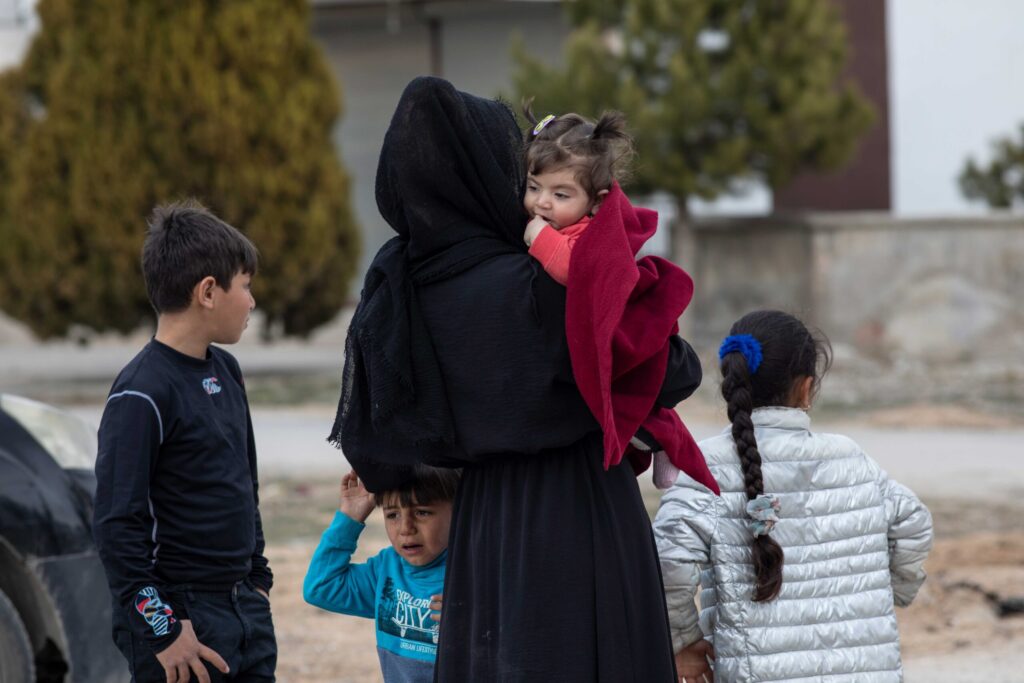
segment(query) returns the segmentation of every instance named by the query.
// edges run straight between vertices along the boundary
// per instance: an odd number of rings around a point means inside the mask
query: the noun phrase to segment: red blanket
[[[576,244],[571,259],[567,289],[566,330],[574,376],[585,401],[604,431],[604,468],[620,463],[627,451],[635,469],[642,472],[650,464],[650,455],[639,452],[628,444],[641,425],[659,442],[672,464],[716,493],[720,492],[695,441],[675,411],[654,405],[665,377],[669,351],[668,338],[678,332],[677,320],[693,297],[693,282],[689,275],[673,263],[652,255],[636,260],[637,252],[657,228],[657,213],[648,209],[634,208],[616,183]]]

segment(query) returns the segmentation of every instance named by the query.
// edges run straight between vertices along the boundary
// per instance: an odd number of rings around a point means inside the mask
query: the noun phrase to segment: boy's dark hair
[[[827,339],[819,332],[813,334],[798,318],[779,311],[765,310],[750,313],[739,319],[730,330],[729,335],[752,335],[761,345],[762,359],[754,374],[750,374],[745,356],[739,352],[728,353],[721,358],[722,383],[721,390],[732,426],[732,434],[740,460],[748,501],[764,493],[760,456],[751,418],[752,410],[763,406],[791,406],[800,380],[807,377],[813,378],[813,393],[817,392],[822,378],[831,365],[831,348]],[[754,536],[752,548],[756,582],[753,601],[771,601],[779,595],[782,583],[783,549],[768,535]]]
[[[196,200],[191,199],[157,206],[149,218],[147,235],[142,252],[142,268],[148,296],[152,305],[158,314],[184,310],[189,306],[194,286],[207,276],[213,276],[220,287],[228,291],[235,275],[241,273],[255,275],[258,264],[258,251],[251,241],[235,228],[221,220]]]
[[[382,507],[386,504],[393,503],[397,496],[399,507],[407,508],[417,505],[430,505],[435,503],[453,501],[461,475],[461,470],[445,468],[437,468],[424,465],[417,465],[413,478],[399,488],[384,491],[375,496],[377,507]]]
[[[596,122],[574,113],[557,116],[535,133],[538,122],[531,109],[532,100],[523,103],[524,116],[533,126],[525,132],[525,164],[527,173],[535,175],[567,168],[572,170],[576,179],[592,200],[596,200],[598,192],[610,189],[614,180],[625,181],[628,164],[634,153],[632,140],[625,130],[625,116],[617,111],[605,111]]]

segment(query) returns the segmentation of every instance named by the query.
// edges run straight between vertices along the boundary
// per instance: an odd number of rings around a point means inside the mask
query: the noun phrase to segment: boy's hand
[[[375,507],[375,500],[374,495],[368,492],[354,471],[346,474],[341,480],[340,501],[339,510],[350,518],[360,523],[364,522]]]
[[[440,622],[441,618],[442,600],[442,594],[436,594],[431,596],[430,609],[435,611],[437,613],[431,612],[430,618],[436,622]]]
[[[524,240],[527,246],[532,246],[532,243],[543,228],[549,225],[545,219],[539,216],[534,216],[529,222],[524,233]]]
[[[707,659],[715,660],[713,647],[708,641],[702,638],[694,643],[685,647],[675,655],[675,661],[680,683],[711,683],[714,679],[714,675]]]
[[[188,683],[193,672],[200,683],[210,683],[210,677],[202,660],[208,661],[223,673],[228,674],[229,666],[218,653],[198,641],[196,637],[190,620],[181,620],[182,630],[171,646],[157,654],[156,657],[165,670],[166,683]]]

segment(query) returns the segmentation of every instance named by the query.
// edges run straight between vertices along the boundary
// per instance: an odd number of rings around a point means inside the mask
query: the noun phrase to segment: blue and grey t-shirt
[[[437,651],[438,624],[431,619],[430,597],[443,591],[446,551],[429,564],[419,568],[410,564],[389,546],[363,564],[350,563],[358,537],[366,526],[337,511],[331,524],[325,531],[313,556],[304,581],[304,598],[310,604],[338,613],[371,618],[375,621],[377,646],[385,683],[430,683],[433,679],[433,667]]]

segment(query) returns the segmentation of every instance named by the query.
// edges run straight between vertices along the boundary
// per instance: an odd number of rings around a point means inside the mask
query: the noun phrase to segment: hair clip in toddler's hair
[[[731,335],[725,338],[722,343],[719,350],[719,357],[721,361],[728,353],[738,352],[743,355],[747,363],[748,369],[750,374],[755,374],[763,358],[762,348],[758,340],[751,335],[747,334],[740,334],[738,335]]]
[[[551,121],[555,120],[556,116],[554,115],[548,115],[537,123],[533,129],[532,135],[537,136]]]

